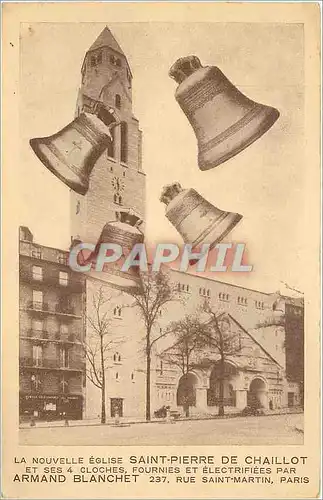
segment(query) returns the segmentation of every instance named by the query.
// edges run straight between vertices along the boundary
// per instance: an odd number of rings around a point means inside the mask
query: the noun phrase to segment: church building
[[[175,285],[180,301],[172,303],[159,312],[153,333],[158,335],[165,331],[170,321],[195,312],[197,307],[205,301],[218,313],[224,328],[239,341],[239,349],[226,359],[224,397],[226,411],[240,411],[256,398],[266,410],[302,405],[304,372],[304,299],[296,299],[275,293],[268,294],[201,276],[169,270],[171,282]],[[64,385],[64,394],[74,387],[77,398],[75,405],[77,418],[91,419],[101,417],[102,377],[104,381],[107,416],[145,417],[145,330],[143,321],[133,304],[133,298],[109,283],[86,273],[82,274],[73,290],[77,313],[69,314],[69,332],[76,333],[69,345],[70,353],[77,352],[77,361],[69,371],[61,371],[61,379],[57,378],[57,384],[62,384],[65,374],[69,376],[70,386]],[[84,196],[70,190],[70,240],[96,244],[106,222],[116,221],[121,210],[131,208],[145,220],[146,177],[142,165],[142,133],[132,109],[133,76],[126,56],[107,26],[85,54],[81,72],[81,82],[76,105],[76,117],[83,111],[84,96],[99,100],[116,110],[121,123],[113,129],[113,141],[97,161],[91,173],[89,188]],[[166,339],[155,344],[152,355],[151,388],[151,413],[164,406],[183,412],[183,397],[189,393],[190,414],[216,414],[219,406],[219,354],[207,344],[200,353],[201,363],[185,375],[178,366],[169,362],[169,353],[176,353],[176,344]],[[99,355],[99,339],[95,333],[95,320],[101,313],[106,319],[104,358],[104,375],[97,364],[94,370],[93,364]],[[46,340],[46,346],[51,342],[62,342],[58,337]],[[30,329],[22,320],[20,328]],[[21,277],[20,288],[26,287]],[[50,303],[51,297],[49,293],[45,301]],[[38,256],[37,268],[42,266]],[[39,384],[38,393],[45,387]],[[81,361],[81,343],[84,347]],[[27,366],[23,360],[21,366]]]

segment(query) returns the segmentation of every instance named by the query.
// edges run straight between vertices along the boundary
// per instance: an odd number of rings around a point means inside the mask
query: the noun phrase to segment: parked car
[[[247,406],[241,411],[240,415],[243,416],[255,416],[264,415],[264,411],[263,411],[262,407],[251,406]]]
[[[162,407],[155,411],[154,412],[154,417],[157,418],[166,418],[167,414],[168,410],[171,417],[176,420],[177,419],[180,417],[180,412],[177,410],[171,410],[170,406],[163,405]]]

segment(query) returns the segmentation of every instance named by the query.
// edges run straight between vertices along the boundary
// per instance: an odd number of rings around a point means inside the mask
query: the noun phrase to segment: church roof
[[[116,40],[107,26],[106,26],[95,41],[91,46],[88,51],[90,51],[107,46],[112,48],[112,49],[125,56],[120,46]]]

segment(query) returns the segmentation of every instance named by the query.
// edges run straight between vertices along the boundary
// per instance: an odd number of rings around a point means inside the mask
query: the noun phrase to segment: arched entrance
[[[267,408],[268,404],[268,397],[266,384],[262,378],[256,378],[251,381],[249,389],[247,396],[247,405],[256,408],[260,408],[262,407]]]
[[[236,406],[236,394],[234,388],[234,384],[232,379],[236,376],[238,372],[236,367],[230,363],[226,362],[224,364],[224,372],[225,373],[221,374],[221,368],[219,363],[215,364],[210,375],[209,388],[207,392],[207,406],[218,406],[223,403],[223,407],[224,406]],[[223,402],[221,400],[221,381],[223,378]]]
[[[182,406],[186,416],[189,416],[189,408],[192,406],[196,406],[196,392],[197,378],[193,373],[189,373],[182,376],[179,381],[177,392],[177,406]]]

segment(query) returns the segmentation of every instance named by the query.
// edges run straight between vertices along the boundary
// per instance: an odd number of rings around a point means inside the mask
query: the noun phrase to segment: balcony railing
[[[41,302],[29,301],[27,304],[27,309],[36,312],[40,313],[55,314],[61,314],[67,316],[81,317],[81,313],[76,312],[74,308],[67,304],[57,304]]]
[[[35,359],[31,357],[21,357],[19,360],[20,365],[22,368],[43,369],[65,370],[72,371],[78,371],[82,372],[85,371],[85,363],[82,361],[70,361],[65,367],[65,364],[61,362],[57,359]]]
[[[42,302],[33,301],[29,301],[27,304],[27,307],[28,309],[32,309],[33,311],[44,312],[49,312],[49,310],[48,303]]]
[[[49,337],[49,333],[45,330],[35,330],[31,329],[26,331],[27,335],[27,336],[32,338],[39,339],[48,339]]]
[[[67,344],[72,343],[72,344],[80,342],[77,334],[73,333],[67,335],[59,332],[54,333],[50,333],[45,330],[38,330],[28,329],[30,330],[21,331],[20,338],[26,338],[39,342],[43,341],[56,342],[65,343]]]
[[[61,290],[67,290],[70,292],[82,292],[84,285],[83,281],[73,276],[66,280],[59,279],[59,275],[49,275],[45,273],[43,275],[39,274],[33,274],[31,270],[25,269],[20,269],[20,280],[30,283],[36,283],[39,285],[48,286],[48,285],[57,287]]]
[[[60,314],[69,315],[75,315],[75,311],[73,307],[66,304],[56,304],[55,309],[56,313]]]

